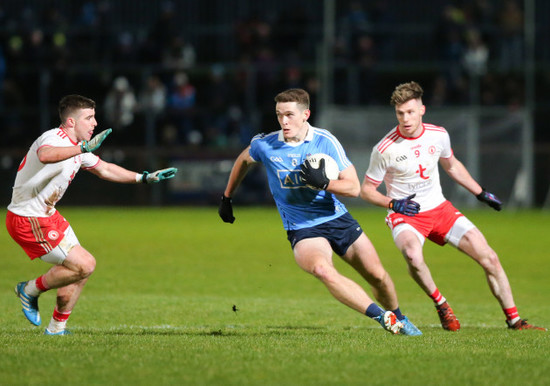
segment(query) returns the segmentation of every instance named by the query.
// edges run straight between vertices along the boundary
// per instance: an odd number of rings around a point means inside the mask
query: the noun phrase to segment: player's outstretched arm
[[[488,205],[499,212],[502,207],[502,203],[500,199],[493,194],[488,192],[478,184],[465,167],[456,157],[452,156],[447,159],[441,158],[440,163],[444,169],[451,178],[476,196],[478,200]]]
[[[250,166],[255,162],[250,155],[249,151],[250,147],[250,146],[243,150],[234,163],[228,181],[225,191],[222,195],[218,211],[220,218],[227,223],[232,223],[236,220],[233,215],[232,200],[232,196],[246,175]]]
[[[163,169],[150,173],[144,172],[143,174],[132,171],[115,164],[100,160],[96,167],[88,170],[92,173],[105,180],[120,183],[153,183],[174,177],[177,171],[177,168],[169,168]]]

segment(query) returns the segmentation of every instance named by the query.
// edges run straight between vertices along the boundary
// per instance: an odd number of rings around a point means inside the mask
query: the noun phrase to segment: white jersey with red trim
[[[433,209],[445,201],[442,191],[439,176],[438,162],[440,157],[445,158],[451,157],[453,153],[450,143],[450,138],[446,130],[442,127],[424,123],[422,132],[417,138],[408,138],[401,135],[397,126],[392,130],[373,148],[369,167],[366,173],[366,177],[375,184],[385,183],[388,196],[393,199],[402,199],[416,192],[414,200],[420,204],[422,212]]]
[[[96,167],[99,162],[99,157],[91,153],[83,153],[60,162],[44,164],[38,159],[38,150],[44,146],[61,147],[74,146],[78,144],[73,142],[62,128],[55,128],[45,132],[33,143],[20,165],[16,176],[12,194],[12,200],[7,209],[20,216],[31,217],[49,217],[55,213],[55,205],[62,197],[73,179],[80,168],[89,169]]]

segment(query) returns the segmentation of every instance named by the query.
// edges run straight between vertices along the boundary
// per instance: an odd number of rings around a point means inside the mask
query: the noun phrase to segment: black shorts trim
[[[332,220],[313,227],[287,231],[287,237],[293,249],[300,240],[310,238],[323,237],[329,242],[334,252],[340,256],[343,256],[351,245],[356,241],[363,232],[362,228],[357,221],[353,218],[348,211],[344,215]]]

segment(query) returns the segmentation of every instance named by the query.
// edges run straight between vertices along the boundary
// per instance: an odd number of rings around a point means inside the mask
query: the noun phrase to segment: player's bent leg
[[[57,289],[57,294],[56,303],[58,311],[66,313],[72,311],[88,279],[84,279],[77,282]]]
[[[422,247],[423,246],[416,233],[406,230],[399,233],[395,240],[395,244],[402,254],[407,264],[409,273],[415,281],[424,291],[428,295],[432,293],[437,288],[433,279],[430,271],[424,260]]]
[[[406,229],[407,225],[402,227],[402,231],[395,235],[395,244],[401,252],[407,263],[409,273],[415,281],[424,291],[428,295],[432,294],[437,288],[430,271],[424,260],[422,247],[423,245],[421,235],[414,231]],[[460,322],[456,317],[452,309],[446,301],[442,304],[436,305],[436,310],[443,329],[450,331],[458,331],[460,328]]]
[[[376,251],[373,245],[366,235],[363,233],[348,249],[342,259],[355,269],[370,285],[374,296],[383,307],[390,310],[395,310],[398,306],[398,300],[394,284],[390,276],[384,268]]]
[[[476,227],[467,231],[458,243],[458,249],[466,254],[476,261],[484,270],[490,289],[499,302],[502,308],[509,308],[514,306],[514,301],[510,284],[506,274],[495,251],[489,246],[484,236]]]
[[[308,238],[300,241],[295,245],[294,250],[295,259],[298,265],[305,271],[313,275],[320,280],[337,300],[351,308],[363,314],[368,306],[373,302],[363,289],[355,282],[341,275],[334,267],[332,261],[332,250],[327,240],[323,238]]]
[[[59,288],[78,282],[87,278],[94,272],[96,264],[95,258],[80,245],[75,245],[70,251],[61,265],[57,265],[51,268],[44,276],[50,288]]]

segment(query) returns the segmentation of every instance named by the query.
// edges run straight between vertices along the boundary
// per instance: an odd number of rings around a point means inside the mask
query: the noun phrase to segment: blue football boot
[[[22,310],[26,318],[34,325],[39,326],[41,323],[41,319],[38,306],[38,297],[31,296],[25,293],[24,289],[27,283],[28,282],[21,282],[16,285],[15,290],[16,294],[20,300],[22,305]]]
[[[401,336],[402,335],[413,336],[418,336],[422,335],[422,333],[405,315],[404,318],[400,321],[403,323],[403,327],[400,331]]]

